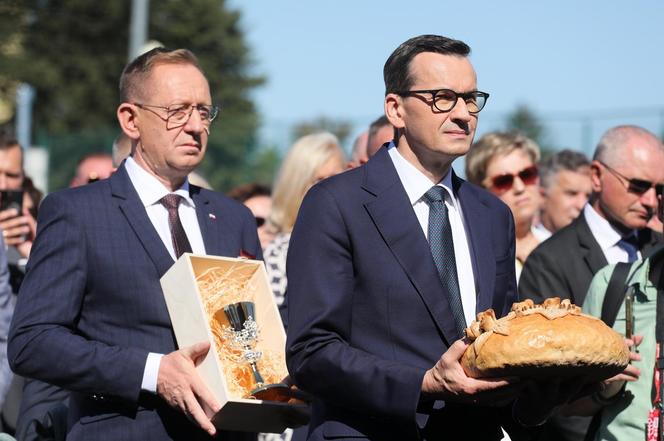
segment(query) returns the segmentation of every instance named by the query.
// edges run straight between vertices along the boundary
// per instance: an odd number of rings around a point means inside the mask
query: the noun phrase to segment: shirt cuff
[[[163,354],[153,353],[150,352],[147,357],[141,386],[141,390],[157,394],[157,382],[161,358],[163,357]]]

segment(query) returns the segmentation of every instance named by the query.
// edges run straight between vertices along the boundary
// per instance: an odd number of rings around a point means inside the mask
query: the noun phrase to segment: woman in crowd
[[[537,163],[540,157],[539,147],[534,141],[519,133],[503,133],[495,132],[484,135],[472,146],[466,158],[466,175],[468,180],[487,189],[499,197],[511,210],[515,220],[516,240],[516,272],[518,280],[523,264],[530,253],[541,241],[537,236],[534,228],[541,203]]]
[[[330,133],[322,132],[305,136],[297,140],[288,152],[282,163],[273,188],[273,195],[272,210],[268,219],[268,227],[275,233],[275,237],[264,253],[264,259],[273,292],[278,306],[283,303],[287,283],[286,276],[286,258],[290,236],[296,219],[299,208],[306,193],[314,184],[326,178],[334,175],[344,170],[345,161],[343,152],[336,137]]]

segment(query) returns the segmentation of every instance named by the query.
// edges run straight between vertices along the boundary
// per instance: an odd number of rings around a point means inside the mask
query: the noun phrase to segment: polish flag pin
[[[208,215],[210,219],[216,220],[216,217],[213,213],[209,213]]]

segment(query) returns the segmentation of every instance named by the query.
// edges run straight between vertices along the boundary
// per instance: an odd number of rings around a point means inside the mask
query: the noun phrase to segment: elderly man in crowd
[[[654,397],[652,392],[660,389],[661,379],[655,380],[657,339],[656,329],[664,324],[657,313],[658,291],[664,289],[664,248],[661,248],[649,257],[632,263],[625,280],[622,284],[622,290],[626,289],[626,284],[634,289],[632,307],[628,309],[624,304],[619,309],[613,325],[614,330],[626,336],[626,323],[632,323],[630,344],[638,348],[638,354],[632,353],[632,362],[623,373],[606,382],[604,389],[574,405],[578,408],[582,403],[587,414],[599,413],[591,441],[630,440],[651,440],[655,431],[655,415],[651,414],[659,397]],[[599,317],[604,316],[603,307],[615,268],[615,264],[599,271],[593,279],[583,307],[584,312]],[[664,220],[664,202],[662,198],[664,182],[654,183],[658,200],[657,216],[660,221]],[[631,320],[627,319],[628,310],[632,315]]]
[[[186,176],[203,160],[213,119],[219,110],[213,105],[208,83],[194,55],[186,50],[154,49],[138,57],[125,68],[120,81],[121,103],[116,112],[122,129],[132,141],[132,154],[109,179],[52,194],[45,199],[39,214],[39,230],[16,307],[9,340],[9,361],[16,373],[51,383],[70,391],[67,440],[114,440],[119,439],[164,440],[208,439],[217,432],[210,419],[220,407],[195,370],[195,361],[209,352],[209,341],[178,349],[159,280],[184,251],[237,257],[243,251],[261,257],[254,219],[249,210],[237,201],[189,184]]]
[[[540,185],[542,197],[542,206],[540,214],[540,223],[535,228],[542,239],[547,238],[557,231],[568,225],[576,219],[587,202],[591,194],[590,161],[581,153],[565,149],[550,156],[541,162],[539,167],[540,175]]]
[[[591,175],[592,195],[580,215],[569,225],[556,233],[533,251],[526,262],[520,279],[519,293],[522,298],[531,298],[537,303],[554,296],[570,299],[575,304],[582,305],[593,275],[608,264],[633,261],[648,256],[661,241],[661,235],[652,231],[647,225],[657,206],[654,184],[664,182],[664,145],[655,135],[638,126],[617,126],[607,131],[600,140],[591,162]],[[583,438],[590,420],[559,418],[549,423],[542,439],[579,441]]]

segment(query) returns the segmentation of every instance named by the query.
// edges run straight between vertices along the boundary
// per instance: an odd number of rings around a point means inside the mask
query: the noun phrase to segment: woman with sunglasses
[[[501,199],[511,210],[514,217],[516,238],[516,275],[518,280],[523,264],[530,253],[543,239],[534,228],[541,204],[537,163],[540,157],[540,149],[534,141],[519,133],[505,133],[493,132],[485,135],[472,146],[466,157],[466,175],[468,180],[489,190]]]

